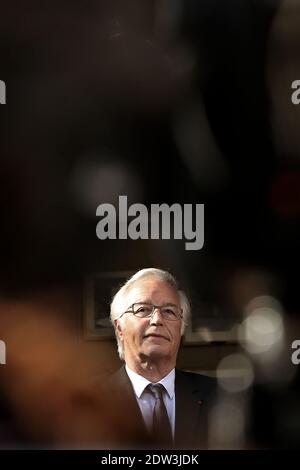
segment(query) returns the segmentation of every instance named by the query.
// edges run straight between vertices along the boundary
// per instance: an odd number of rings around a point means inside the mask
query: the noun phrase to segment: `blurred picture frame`
[[[220,343],[230,343],[234,344],[239,341],[240,331],[240,323],[236,317],[231,317],[227,315],[214,305],[207,302],[198,301],[192,303],[191,318],[185,330],[183,337],[183,345],[190,345]]]
[[[91,340],[107,340],[115,338],[114,329],[110,319],[110,304],[114,295],[118,290],[133,273],[130,271],[109,271],[92,274],[84,281],[83,298],[83,333],[84,339]]]

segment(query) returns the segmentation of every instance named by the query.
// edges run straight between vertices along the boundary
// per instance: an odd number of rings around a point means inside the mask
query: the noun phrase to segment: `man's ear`
[[[118,319],[114,320],[114,322],[115,328],[117,332],[120,339],[122,339],[123,335],[123,331],[121,321],[120,323],[119,319]]]

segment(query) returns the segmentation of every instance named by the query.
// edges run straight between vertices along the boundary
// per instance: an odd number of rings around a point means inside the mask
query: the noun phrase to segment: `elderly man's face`
[[[120,337],[123,341],[125,357],[127,363],[132,360],[159,359],[165,359],[175,364],[181,336],[181,319],[175,320],[167,320],[163,318],[159,309],[156,309],[151,318],[141,318],[137,317],[131,313],[127,313],[116,323]],[[150,303],[157,306],[164,306],[172,304],[180,307],[180,301],[176,290],[169,284],[154,277],[149,277],[136,282],[128,294],[126,300],[126,305],[124,305],[124,311],[134,303],[141,302]]]

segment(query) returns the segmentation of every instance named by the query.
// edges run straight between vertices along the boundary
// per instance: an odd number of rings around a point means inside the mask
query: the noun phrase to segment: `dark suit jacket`
[[[203,375],[176,370],[175,377],[175,396],[176,402],[175,425],[175,448],[187,448],[200,449],[207,448],[208,422],[209,411],[213,405],[216,394],[216,380]],[[124,434],[124,446],[130,447],[159,447],[159,442],[154,442],[148,434],[137,402],[134,393],[132,385],[124,367],[111,376],[109,382],[110,396],[117,408],[122,409],[120,426],[123,426]],[[129,429],[128,425],[133,425]]]

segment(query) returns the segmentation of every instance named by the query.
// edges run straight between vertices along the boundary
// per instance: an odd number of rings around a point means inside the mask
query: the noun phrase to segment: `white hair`
[[[176,290],[178,295],[183,314],[183,318],[181,320],[181,335],[184,335],[185,328],[188,323],[190,316],[190,304],[186,295],[182,290],[180,290],[177,282],[174,276],[168,272],[157,268],[148,268],[137,271],[132,277],[130,277],[118,291],[113,298],[110,308],[110,315],[111,321],[114,327],[118,346],[118,352],[121,359],[124,360],[124,352],[123,343],[118,334],[115,323],[115,320],[119,319],[124,312],[126,298],[129,292],[135,283],[136,282],[146,277],[155,277],[162,281],[167,283]]]

